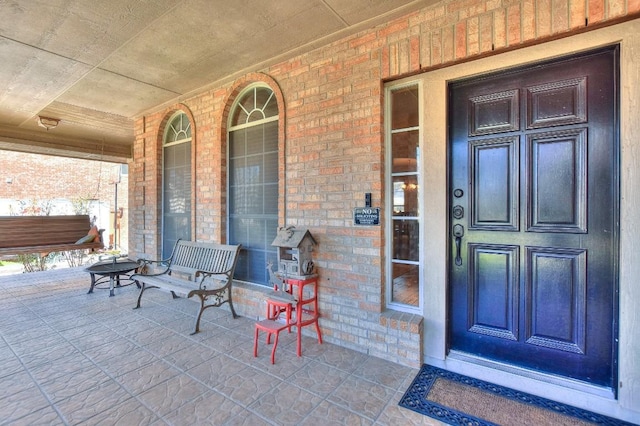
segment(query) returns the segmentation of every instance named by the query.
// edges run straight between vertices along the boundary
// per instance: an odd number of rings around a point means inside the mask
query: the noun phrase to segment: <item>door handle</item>
[[[453,234],[455,238],[456,254],[455,259],[455,263],[458,267],[462,265],[461,250],[461,240],[464,235],[464,228],[461,224],[456,224],[453,228]]]

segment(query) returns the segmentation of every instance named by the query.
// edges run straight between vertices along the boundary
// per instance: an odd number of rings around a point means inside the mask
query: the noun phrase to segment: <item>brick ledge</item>
[[[379,324],[390,329],[404,331],[415,334],[419,334],[421,331],[424,318],[420,315],[397,311],[391,310],[386,310],[380,314]]]

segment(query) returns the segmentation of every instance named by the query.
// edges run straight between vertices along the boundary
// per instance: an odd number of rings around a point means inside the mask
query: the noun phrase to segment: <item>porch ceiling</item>
[[[134,137],[133,118],[214,83],[222,83],[249,71],[256,70],[344,36],[373,26],[389,19],[426,6],[435,0],[297,0],[293,1],[225,0],[46,0],[10,0],[0,2],[0,55],[0,149],[122,162],[129,158]],[[59,119],[58,127],[48,130],[38,125],[37,116]]]

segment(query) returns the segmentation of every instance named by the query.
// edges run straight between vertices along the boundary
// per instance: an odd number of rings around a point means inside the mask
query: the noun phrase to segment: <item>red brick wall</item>
[[[115,187],[112,182],[117,175],[120,164],[16,152],[2,151],[0,155],[0,199],[9,200],[23,200],[32,205],[46,200],[65,199],[73,202],[80,199],[95,199],[107,203],[111,212],[115,204]],[[123,176],[118,188],[118,206],[126,212],[128,208],[128,178]],[[123,243],[126,251],[128,235],[128,215],[124,213],[120,223],[119,245]],[[113,222],[111,218],[104,218],[105,222],[110,224],[110,229]],[[105,232],[106,243],[108,237]]]
[[[495,1],[462,0],[442,2],[375,28],[341,40],[244,77],[238,81],[208,90],[184,100],[182,104],[137,119],[131,191],[132,222],[131,251],[158,256],[158,215],[159,209],[161,124],[177,107],[190,112],[195,130],[194,169],[195,238],[207,241],[225,241],[226,114],[238,90],[251,81],[267,81],[280,95],[283,159],[280,197],[282,224],[308,227],[318,242],[315,259],[319,268],[321,323],[326,340],[413,365],[420,363],[421,351],[416,318],[379,316],[384,309],[384,227],[353,227],[353,207],[364,206],[364,193],[371,192],[373,205],[384,207],[384,186],[383,81],[440,66],[580,32],[640,12],[640,0],[586,0],[582,2],[550,0]],[[246,307],[256,305],[242,289],[242,297],[235,300],[244,315],[258,315]],[[387,343],[378,334],[386,332]]]
[[[110,183],[113,170],[118,165],[93,161],[6,151],[1,151],[0,156],[0,198],[35,199],[72,198],[80,198],[109,199],[113,198],[113,187]],[[9,178],[13,178],[13,183],[7,184]]]

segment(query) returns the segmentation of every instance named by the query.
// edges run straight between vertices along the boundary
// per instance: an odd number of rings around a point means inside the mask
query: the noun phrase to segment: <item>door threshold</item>
[[[589,384],[584,382],[555,375],[535,371],[486,359],[458,351],[450,351],[448,356],[440,366],[454,372],[490,382],[539,396],[576,406],[576,399],[581,400],[585,406],[580,408],[594,410],[593,404],[599,405],[603,404],[602,410],[606,411],[610,404],[617,402],[614,391],[610,388]],[[578,392],[581,398],[576,398]]]

